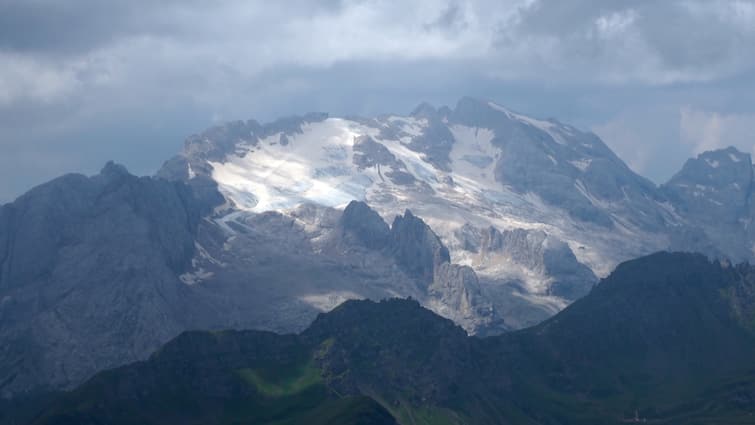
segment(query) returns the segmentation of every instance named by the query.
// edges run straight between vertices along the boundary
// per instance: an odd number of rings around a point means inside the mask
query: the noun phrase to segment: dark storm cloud
[[[171,8],[164,3],[154,2],[138,2],[82,0],[68,2],[31,0],[27,1],[16,1],[4,0],[0,5],[0,47],[12,51],[57,54],[71,54],[78,53],[106,45],[119,37],[139,35],[145,33],[167,33],[176,28],[165,28],[169,23],[158,18]]]
[[[1,200],[7,200],[34,184],[66,171],[95,172],[106,159],[120,160],[137,173],[150,173],[179,148],[183,137],[217,121],[254,117],[265,120],[282,115],[316,110],[365,115],[391,111],[406,112],[422,100],[451,105],[463,95],[493,98],[523,112],[545,117],[552,116],[596,131],[636,169],[662,181],[685,157],[702,149],[730,144],[752,152],[748,137],[755,110],[750,94],[754,88],[755,3],[751,1],[491,0],[425,0],[398,2],[364,0],[214,1],[0,0],[0,150]]]
[[[0,0],[0,48],[12,51],[54,54],[75,54],[105,46],[121,38],[131,38],[141,36],[173,37],[191,40],[194,35],[202,34],[203,17],[216,17],[223,20],[222,11],[232,2],[217,2],[198,0],[112,0],[108,1],[94,0],[61,1],[57,0]],[[301,14],[328,12],[337,12],[341,7],[342,0],[325,0],[315,1],[291,0],[285,2],[284,7]],[[236,3],[240,8],[243,3]]]

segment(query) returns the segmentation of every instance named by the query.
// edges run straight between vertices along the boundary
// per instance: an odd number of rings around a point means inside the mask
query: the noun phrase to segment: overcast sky
[[[636,171],[661,184],[689,157],[705,150],[732,145],[752,154],[755,143],[755,1],[531,0],[420,0],[414,1],[328,0],[236,1],[172,0],[0,0],[0,201],[9,201],[29,188],[65,172],[96,173],[109,158],[124,164],[135,174],[150,174],[180,149],[184,138],[219,121],[254,118],[264,122],[280,116],[316,111],[367,116],[387,112],[406,113],[422,101],[453,106],[464,95],[491,99],[518,111],[544,118],[551,117],[596,132]]]

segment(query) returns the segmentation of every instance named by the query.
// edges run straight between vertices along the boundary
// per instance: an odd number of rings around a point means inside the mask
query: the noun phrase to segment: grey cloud
[[[419,0],[415,2],[379,2],[364,0],[294,0],[283,2],[229,0],[224,2],[188,1],[0,0],[0,149],[9,153],[0,160],[0,178],[14,183],[0,188],[0,200],[7,200],[36,182],[66,171],[96,171],[107,158],[122,161],[136,172],[150,172],[179,147],[183,137],[219,120],[254,118],[263,120],[314,110],[343,114],[371,115],[384,112],[408,112],[423,99],[436,104],[452,104],[463,95],[491,98],[521,112],[558,119],[597,131],[638,170],[662,182],[695,148],[680,139],[681,108],[724,116],[751,116],[755,110],[750,94],[755,88],[754,22],[753,2],[577,0]],[[722,142],[736,134],[739,145],[746,144],[740,120],[723,122],[740,130],[721,131]],[[657,160],[666,152],[674,161]]]
[[[755,67],[755,56],[742,54],[755,44],[755,1],[670,1],[578,0],[569,2],[551,1],[537,1],[530,7],[521,9],[520,18],[514,25],[499,28],[496,37],[497,45],[508,48],[513,44],[527,39],[535,50],[544,50],[546,55],[558,57],[557,69],[573,69],[572,77],[590,70],[599,77],[602,71],[612,81],[639,80],[656,83],[714,79],[727,75],[750,71]]]
[[[451,1],[438,17],[430,23],[425,25],[425,28],[429,30],[435,30],[437,29],[449,31],[454,31],[463,29],[468,25],[465,19],[463,9],[457,1]]]
[[[234,15],[234,10],[251,9],[268,10],[267,16],[272,9],[281,18],[289,14],[304,16],[319,13],[337,13],[343,6],[345,0],[290,0],[272,7],[269,2],[232,0],[219,2],[196,0],[113,0],[109,1],[87,0],[60,1],[55,0],[0,0],[0,49],[17,52],[27,52],[40,54],[65,55],[79,54],[108,45],[120,39],[147,36],[181,39],[196,41],[195,36],[205,37],[209,35],[205,27],[209,24],[222,26],[223,21]]]
[[[733,21],[738,13],[725,5],[719,6],[723,9],[717,13],[712,7],[704,7],[695,14],[687,7],[676,5],[666,5],[668,12],[661,15],[649,10],[644,11],[640,24],[648,41],[658,52],[667,65],[674,68],[701,68],[743,59],[741,55],[752,47],[755,42],[755,13],[748,19],[750,23],[742,22],[737,24]],[[750,61],[746,66],[753,66],[752,58],[746,58]]]
[[[651,6],[657,8],[659,4],[668,3],[651,0],[574,0],[567,2],[551,0],[533,2],[532,7],[524,8],[520,25],[529,32],[543,34],[563,34],[577,32],[589,27],[598,17],[608,15],[612,13]],[[660,11],[661,14],[667,11]]]
[[[138,2],[83,0],[67,2],[31,0],[27,1],[17,1],[5,0],[0,5],[0,47],[10,51],[41,53],[60,55],[79,53],[108,44],[119,37],[170,30],[160,28],[167,23],[157,18],[163,14],[167,6],[154,6],[160,2]]]
[[[681,109],[679,124],[682,142],[691,146],[695,155],[705,151],[733,146],[747,153],[755,155],[755,113],[744,114],[709,112],[686,106]]]

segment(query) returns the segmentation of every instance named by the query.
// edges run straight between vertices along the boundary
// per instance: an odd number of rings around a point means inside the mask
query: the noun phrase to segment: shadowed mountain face
[[[65,387],[76,384],[95,371],[147,355],[166,340],[187,327],[193,327],[208,313],[199,308],[187,287],[179,282],[176,275],[190,266],[202,206],[194,202],[191,192],[184,184],[131,176],[122,167],[109,163],[97,177],[89,178],[79,175],[67,175],[35,189],[0,210],[0,334],[0,392],[3,396],[41,386]]]
[[[661,253],[622,264],[589,294],[549,320],[530,329],[483,339],[467,336],[459,327],[408,300],[350,301],[319,317],[300,335],[278,335],[261,332],[185,333],[158,351],[147,361],[102,373],[62,398],[36,419],[35,424],[122,423],[122,418],[139,418],[141,423],[292,423],[304,423],[315,412],[367,411],[369,418],[386,418],[386,411],[401,424],[540,424],[545,423],[616,424],[633,420],[670,424],[749,423],[755,410],[755,268],[714,263],[698,255]]]
[[[374,298],[412,296],[438,308],[471,330],[502,332],[505,323],[482,294],[473,272],[450,263],[447,249],[427,225],[408,211],[391,228],[365,204],[355,202],[343,211],[301,208],[298,221],[278,213],[265,214],[227,224],[200,219],[215,205],[206,188],[158,179],[133,177],[120,166],[109,163],[98,176],[68,175],[39,187],[0,210],[2,216],[0,266],[0,390],[3,398],[25,393],[73,387],[100,370],[145,358],[158,347],[186,329],[251,328],[284,331],[304,328],[321,311],[326,311],[348,298]],[[329,224],[327,231],[319,227],[317,238],[300,223],[310,220]],[[233,226],[237,234],[231,241],[221,225]]]

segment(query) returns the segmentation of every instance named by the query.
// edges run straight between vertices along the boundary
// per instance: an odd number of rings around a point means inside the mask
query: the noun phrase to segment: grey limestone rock
[[[40,388],[65,388],[76,384],[98,370],[142,358],[182,330],[200,323],[207,313],[176,276],[190,266],[201,207],[194,204],[191,189],[181,183],[132,176],[121,166],[109,162],[99,175],[90,178],[74,174],[65,176],[38,187],[2,208],[0,232],[3,249],[0,258],[0,395],[5,396]]]
[[[662,188],[672,202],[677,212],[686,219],[687,225],[676,229],[672,238],[673,247],[678,250],[702,252],[711,256],[724,256],[736,261],[752,260],[755,232],[750,224],[755,216],[752,197],[753,168],[750,155],[737,151],[734,147],[724,149],[702,153],[696,158],[688,160],[680,171],[671,178]]]
[[[377,250],[385,248],[391,239],[391,232],[389,227],[378,214],[363,202],[356,201],[352,201],[345,209],[339,221],[340,226],[368,248]]]
[[[428,288],[429,304],[434,311],[462,326],[467,331],[481,336],[501,333],[508,328],[503,320],[496,311],[492,303],[482,291],[478,278],[472,268],[446,262],[438,265],[435,270],[433,282]]]
[[[410,210],[406,210],[403,216],[396,216],[391,227],[391,252],[401,266],[406,270],[408,274],[428,282],[432,282],[435,266],[445,262],[450,262],[449,252],[435,233],[419,218],[413,215]]]

